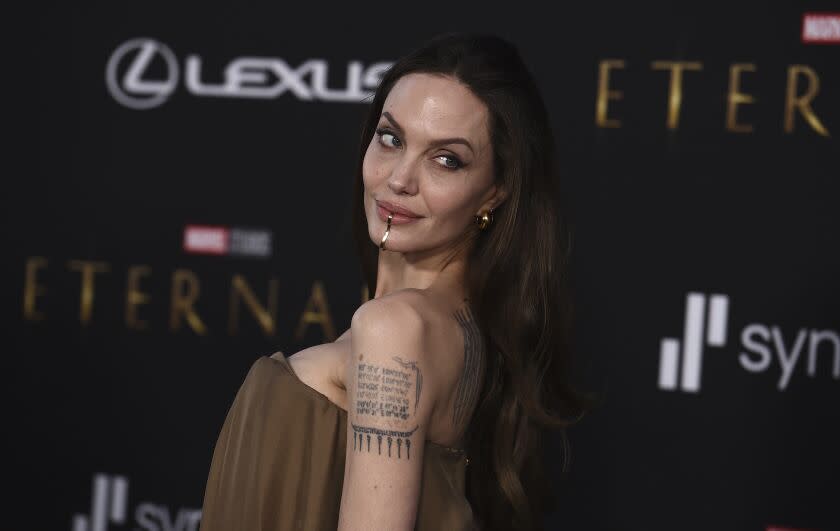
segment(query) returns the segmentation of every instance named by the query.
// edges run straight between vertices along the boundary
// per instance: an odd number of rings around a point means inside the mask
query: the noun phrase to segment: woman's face
[[[385,249],[406,253],[444,249],[456,243],[463,238],[476,214],[496,206],[492,149],[489,131],[489,115],[485,106],[467,87],[450,77],[420,73],[404,75],[396,82],[385,100],[376,131],[366,151],[363,163],[364,205],[371,238],[378,246],[385,232],[389,210],[394,205],[410,210],[416,217],[394,214]]]

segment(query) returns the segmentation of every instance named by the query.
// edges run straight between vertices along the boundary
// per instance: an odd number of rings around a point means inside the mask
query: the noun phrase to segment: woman
[[[567,313],[564,307],[567,237],[560,219],[554,142],[547,113],[536,86],[514,46],[496,36],[452,33],[438,36],[396,62],[378,85],[363,132],[356,190],[354,225],[368,285],[376,287],[373,297],[354,312],[350,328],[334,342],[309,348],[286,359],[282,352],[256,360],[228,414],[215,450],[204,500],[202,530],[338,529],[343,530],[473,529],[538,529],[547,506],[541,444],[545,428],[567,426],[562,415],[578,413],[580,404],[566,384]]]

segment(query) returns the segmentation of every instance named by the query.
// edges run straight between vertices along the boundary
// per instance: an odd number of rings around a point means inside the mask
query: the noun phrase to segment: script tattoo
[[[421,394],[423,377],[416,361],[408,361],[394,355],[392,359],[397,365],[390,367],[377,364],[359,362],[356,375],[355,413],[360,416],[374,417],[392,429],[387,429],[351,423],[353,430],[353,449],[397,459],[410,459],[412,442],[411,437],[418,427],[405,431],[405,421],[416,414]],[[414,398],[413,409],[410,403],[410,398]]]
[[[355,407],[357,415],[366,415],[389,420],[407,420],[411,415],[416,413],[417,405],[419,401],[422,387],[422,374],[415,361],[404,361],[395,355],[392,359],[407,370],[360,362],[357,370]],[[413,386],[415,402],[413,412],[410,408],[410,392]]]
[[[454,427],[462,427],[467,420],[468,413],[472,410],[480,392],[480,386],[484,371],[484,345],[483,338],[467,306],[455,312],[455,317],[462,328],[464,340],[464,368],[456,389],[452,419]]]

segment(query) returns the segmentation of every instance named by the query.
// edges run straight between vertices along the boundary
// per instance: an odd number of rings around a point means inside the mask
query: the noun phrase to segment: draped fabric
[[[262,356],[254,362],[236,396],[224,422],[214,450],[204,497],[200,531],[246,531],[335,530],[338,522],[345,462],[347,413],[325,396],[299,379],[286,359],[279,353],[271,357]],[[466,457],[462,451],[426,441],[420,498],[415,530],[475,530],[472,510],[465,496]]]

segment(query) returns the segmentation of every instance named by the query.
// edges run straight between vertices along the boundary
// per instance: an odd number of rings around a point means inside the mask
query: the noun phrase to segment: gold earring
[[[485,230],[492,222],[493,218],[493,210],[491,207],[488,211],[481,215],[475,215],[475,220],[481,230]]]

